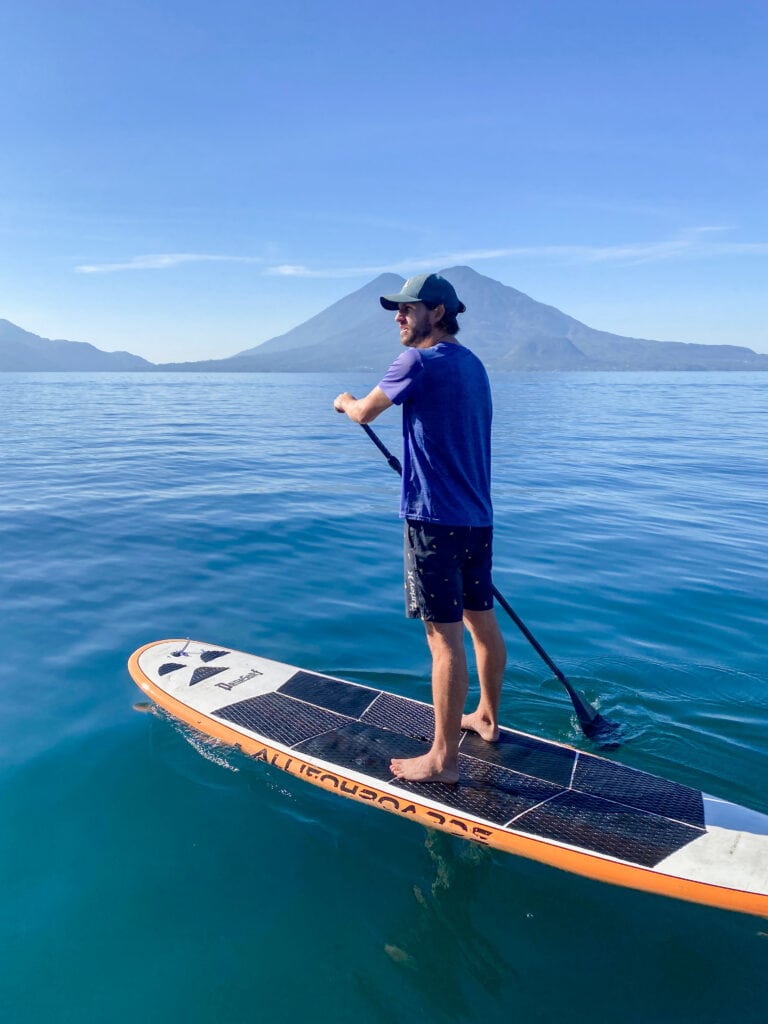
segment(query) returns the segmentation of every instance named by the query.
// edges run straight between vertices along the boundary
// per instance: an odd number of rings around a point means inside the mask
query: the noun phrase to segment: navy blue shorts
[[[443,623],[462,621],[464,609],[475,612],[493,608],[492,574],[492,527],[447,526],[407,519],[404,526],[405,599],[407,617]]]

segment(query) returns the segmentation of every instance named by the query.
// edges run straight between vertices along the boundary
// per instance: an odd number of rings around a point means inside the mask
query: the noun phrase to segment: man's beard
[[[432,331],[432,327],[427,316],[424,319],[412,327],[409,332],[401,339],[404,346],[409,347],[417,347],[419,343],[430,335]]]

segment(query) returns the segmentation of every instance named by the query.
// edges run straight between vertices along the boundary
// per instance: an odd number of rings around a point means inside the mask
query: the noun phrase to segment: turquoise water
[[[7,1021],[391,1022],[520,1020],[542,1022],[763,1022],[768,994],[768,922],[609,887],[467,844],[330,795],[201,740],[159,717],[132,710],[142,698],[124,669],[129,653],[152,638],[193,636],[429,700],[429,665],[421,625],[402,618],[397,478],[359,428],[331,411],[332,397],[344,388],[363,393],[372,380],[318,375],[1,375],[0,408],[3,429],[0,604],[4,661],[0,686],[0,870],[3,881],[1,1011]],[[768,812],[767,777],[768,376],[745,374],[519,375],[495,377],[496,584],[570,679],[626,733],[616,759]],[[510,658],[502,709],[504,723],[589,749],[561,687],[507,620]],[[375,425],[391,448],[400,445],[396,412]]]

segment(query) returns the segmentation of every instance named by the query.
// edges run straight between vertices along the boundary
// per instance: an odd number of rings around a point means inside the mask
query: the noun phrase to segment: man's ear
[[[438,324],[445,314],[445,306],[442,304],[438,304],[435,308],[430,310],[430,321],[433,327],[437,322]]]

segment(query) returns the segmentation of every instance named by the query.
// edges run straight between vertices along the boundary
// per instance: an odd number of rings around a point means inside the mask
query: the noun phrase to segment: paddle
[[[602,746],[615,747],[619,745],[620,726],[602,716],[579,694],[536,639],[525,624],[494,585],[492,589],[494,596],[538,654],[565,688],[570,698],[583,733],[589,738],[600,742]],[[402,469],[400,462],[386,447],[374,431],[366,424],[361,424],[362,428],[386,459],[390,466],[402,477]]]

